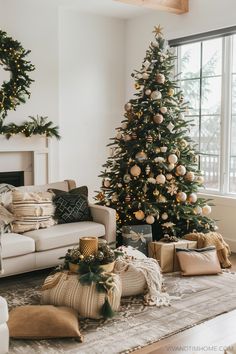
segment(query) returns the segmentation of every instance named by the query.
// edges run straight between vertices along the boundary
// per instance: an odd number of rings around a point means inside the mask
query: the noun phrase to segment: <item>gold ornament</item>
[[[197,199],[198,199],[196,193],[191,193],[190,195],[189,193],[188,200],[190,203],[196,203]]]
[[[129,183],[131,180],[131,176],[129,174],[125,174],[123,177],[123,181],[126,183]]]
[[[153,195],[157,198],[159,196],[160,192],[156,189],[153,191]]]
[[[167,192],[172,196],[177,193],[178,189],[178,187],[173,183],[171,183],[167,188]]]
[[[103,185],[105,188],[109,188],[111,183],[109,179],[104,179],[103,184]]]
[[[185,192],[178,192],[176,196],[176,200],[179,202],[185,202],[187,198],[187,196]]]
[[[185,166],[181,165],[178,165],[176,168],[176,174],[180,176],[184,176],[186,174],[186,170]]]
[[[161,216],[162,220],[167,220],[168,219],[168,215],[165,211]]]
[[[176,155],[174,154],[170,154],[168,157],[168,161],[170,164],[174,164],[177,163],[178,159]]]
[[[156,114],[155,116],[154,114],[153,121],[157,124],[161,124],[162,123],[164,119],[162,114]]]
[[[97,194],[96,199],[100,200],[98,201],[103,201],[105,198],[105,196],[103,192],[101,192]]]
[[[156,183],[159,184],[164,184],[166,180],[166,178],[163,174],[159,174],[156,178]]]
[[[156,79],[157,83],[162,84],[164,84],[165,80],[165,76],[163,74],[159,73],[156,75]]]
[[[163,28],[159,25],[158,26],[154,26],[154,28],[153,32],[155,35],[156,36],[162,36],[163,35],[162,30],[163,32]]]
[[[147,223],[148,224],[153,224],[155,222],[155,218],[151,215],[148,215],[145,220]]]
[[[142,162],[147,159],[147,154],[143,151],[139,152],[135,155],[135,157],[139,162]]]
[[[183,148],[186,148],[188,146],[188,142],[184,139],[183,138],[180,142],[180,146]]]
[[[132,176],[137,177],[141,174],[141,168],[137,165],[135,163],[135,165],[131,167],[130,172]]]
[[[161,203],[166,203],[167,200],[166,197],[160,194],[158,198],[158,202]]]
[[[192,182],[195,180],[195,176],[194,172],[190,171],[188,172],[187,172],[184,178],[185,178],[185,180]]]
[[[171,171],[175,168],[175,165],[171,163],[168,165],[168,170]]]
[[[166,173],[166,178],[169,182],[173,177],[173,175],[169,173],[167,175]]]
[[[140,85],[138,83],[134,83],[136,84],[134,85],[136,90],[140,89]]]
[[[175,92],[173,88],[171,88],[168,90],[168,94],[171,98],[173,96]]]
[[[118,201],[118,197],[117,193],[113,193],[111,199],[112,202],[114,203]]]
[[[141,210],[137,210],[139,211],[134,212],[135,218],[138,220],[143,220],[145,216],[144,212]]]
[[[118,222],[119,218],[119,215],[116,211],[116,219]]]
[[[161,149],[160,151],[160,147],[157,147],[155,150],[156,153],[160,153]]]

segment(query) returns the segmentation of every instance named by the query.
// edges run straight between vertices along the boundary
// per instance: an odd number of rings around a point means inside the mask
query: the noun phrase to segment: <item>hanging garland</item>
[[[23,134],[27,137],[31,137],[33,135],[43,135],[47,137],[54,137],[58,139],[60,139],[60,137],[57,126],[53,126],[53,122],[52,121],[48,121],[48,117],[37,116],[36,118],[31,116],[30,115],[30,120],[24,122],[20,125],[16,125],[15,123],[11,123],[8,125],[4,125],[2,120],[0,120],[0,133],[1,135],[5,135],[7,139],[17,134]]]
[[[26,97],[30,98],[30,93],[29,89],[30,85],[33,80],[27,74],[36,68],[30,62],[25,59],[30,52],[29,50],[26,51],[18,41],[14,40],[10,37],[8,37],[6,32],[0,30],[0,65],[3,66],[3,69],[11,73],[10,80],[8,81],[4,81],[0,87],[0,120],[2,120],[6,117],[8,110],[15,110],[18,105],[25,102]]]

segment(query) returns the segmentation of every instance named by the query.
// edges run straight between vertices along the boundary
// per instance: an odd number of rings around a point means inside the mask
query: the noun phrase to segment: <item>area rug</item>
[[[138,348],[142,347],[179,332],[223,313],[236,309],[236,275],[231,272],[226,272],[221,275],[213,276],[201,276],[185,278],[176,273],[164,276],[164,282],[167,292],[174,297],[169,307],[156,308],[143,306],[142,299],[138,297],[124,298],[119,312],[115,318],[108,320],[80,320],[81,330],[85,337],[84,343],[78,343],[72,340],[51,340],[33,341],[11,340],[10,345],[10,354],[56,354],[60,353],[73,354],[102,354],[129,353]],[[40,292],[40,287],[46,275],[45,272],[0,280],[0,294],[7,299],[10,308],[26,304],[39,304]]]

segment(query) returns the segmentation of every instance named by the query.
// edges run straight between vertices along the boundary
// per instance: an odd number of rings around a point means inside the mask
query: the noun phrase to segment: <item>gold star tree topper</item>
[[[159,24],[158,26],[154,26],[154,28],[153,32],[155,35],[156,36],[162,36],[163,34],[163,29]]]

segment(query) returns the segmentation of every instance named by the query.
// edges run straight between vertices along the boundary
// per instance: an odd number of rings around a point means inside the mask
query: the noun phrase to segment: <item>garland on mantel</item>
[[[61,138],[58,131],[58,126],[53,126],[53,122],[52,121],[48,121],[48,117],[44,117],[40,116],[37,115],[37,117],[29,116],[30,120],[24,122],[20,125],[13,123],[6,125],[3,124],[3,120],[0,119],[0,133],[1,135],[5,135],[7,139],[9,139],[13,136],[17,134],[22,134],[26,136],[24,137],[30,137],[34,135],[43,135],[47,137],[56,137],[54,138],[60,139]]]
[[[3,120],[7,115],[7,111],[11,110],[15,110],[18,105],[25,102],[25,98],[30,97],[30,93],[29,88],[31,84],[34,80],[29,77],[28,73],[36,69],[33,64],[29,61],[25,59],[31,51],[25,50],[19,42],[15,40],[8,36],[6,32],[0,30],[0,66],[3,66],[3,69],[10,72],[10,77],[9,81],[4,81],[0,87],[0,119]]]

